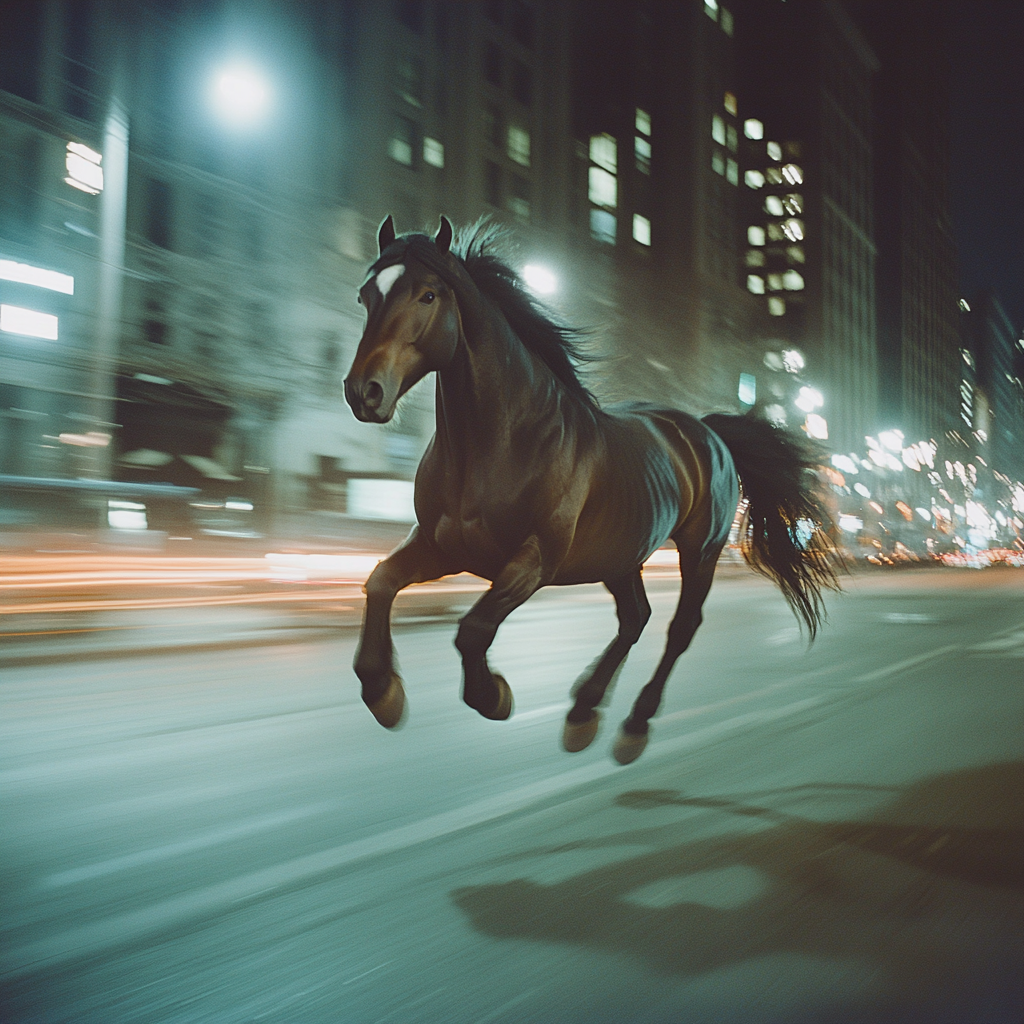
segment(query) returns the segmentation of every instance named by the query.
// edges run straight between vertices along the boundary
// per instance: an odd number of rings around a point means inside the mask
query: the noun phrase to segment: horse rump
[[[840,590],[836,566],[843,563],[830,537],[835,528],[831,515],[817,490],[815,471],[824,461],[823,450],[808,439],[749,415],[710,414],[701,421],[722,439],[732,456],[740,479],[745,506],[739,527],[739,542],[744,558],[753,569],[777,583],[795,614],[806,624],[812,641],[825,617],[822,589]]]

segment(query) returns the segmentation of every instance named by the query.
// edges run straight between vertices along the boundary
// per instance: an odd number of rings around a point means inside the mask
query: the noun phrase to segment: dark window
[[[485,198],[490,205],[497,207],[502,207],[502,194],[501,167],[494,161],[486,160],[484,165],[485,175]]]
[[[166,249],[170,248],[170,189],[167,183],[156,179],[151,179],[149,183],[145,230],[145,235],[148,240],[159,247]]]
[[[63,69],[67,88],[65,102],[67,112],[84,120],[91,120],[96,114],[94,97],[101,95],[102,86],[90,64],[91,49],[90,42],[90,29],[94,22],[93,3],[89,0],[77,0],[72,4],[64,5],[66,14],[65,59]]]
[[[502,110],[493,103],[485,103],[482,112],[482,121],[486,140],[500,149],[504,149],[504,131]]]
[[[485,80],[499,88],[501,87],[502,65],[502,54],[499,46],[494,41],[485,41],[483,57],[483,73]]]
[[[524,47],[532,48],[534,31],[534,13],[531,7],[522,0],[512,0],[510,12],[510,26],[513,37]]]
[[[503,5],[502,0],[486,0],[485,7],[485,14],[488,19],[496,24],[501,24],[503,17]]]
[[[2,25],[0,32],[0,88],[33,102],[38,102],[38,84],[42,36],[42,18],[45,8],[41,3],[23,3],[3,4]]]
[[[412,106],[421,107],[423,99],[423,63],[418,59],[408,55],[399,56],[397,67],[398,92],[401,97]]]
[[[34,242],[37,218],[40,151],[40,139],[34,134],[25,134],[10,156],[14,158],[7,164],[0,153],[0,166],[5,165],[5,180],[0,190],[0,235],[23,244]]]
[[[157,345],[164,345],[168,344],[167,331],[162,304],[156,299],[151,298],[146,300],[145,307],[145,317],[143,321],[143,335],[147,343]]]
[[[397,19],[404,25],[418,34],[423,31],[423,0],[396,0],[395,10]]]
[[[511,73],[511,84],[513,97],[520,103],[526,106],[530,106],[532,101],[532,78],[530,70],[516,59],[512,64]]]

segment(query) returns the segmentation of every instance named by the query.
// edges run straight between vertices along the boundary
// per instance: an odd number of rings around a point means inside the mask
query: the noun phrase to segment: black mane
[[[522,344],[542,360],[570,394],[594,408],[598,404],[581,380],[575,363],[587,360],[577,341],[586,331],[558,322],[550,311],[533,297],[518,274],[490,249],[505,241],[506,233],[501,227],[481,221],[459,233],[451,254],[460,262],[479,291],[494,303]],[[414,256],[443,277],[449,277],[433,241],[425,234],[401,235],[397,242],[406,244]],[[375,272],[396,261],[390,247],[370,270]]]

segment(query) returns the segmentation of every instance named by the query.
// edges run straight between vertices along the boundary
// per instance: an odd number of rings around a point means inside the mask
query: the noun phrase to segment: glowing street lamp
[[[269,109],[272,98],[269,82],[254,68],[244,63],[236,63],[222,69],[216,75],[213,83],[211,97],[215,109],[226,123],[239,127],[246,127],[257,123]]]

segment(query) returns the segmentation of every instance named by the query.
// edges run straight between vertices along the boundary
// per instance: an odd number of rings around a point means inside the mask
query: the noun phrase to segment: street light
[[[547,268],[537,265],[530,264],[523,267],[523,278],[528,287],[537,294],[542,295],[552,294],[557,290],[558,281],[555,275]]]
[[[259,121],[269,108],[272,97],[269,83],[256,69],[246,63],[235,63],[220,70],[215,77],[212,88],[212,102],[219,115],[229,124],[239,127],[249,126]]]

